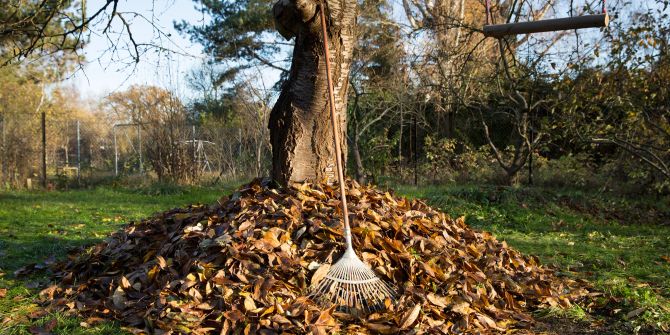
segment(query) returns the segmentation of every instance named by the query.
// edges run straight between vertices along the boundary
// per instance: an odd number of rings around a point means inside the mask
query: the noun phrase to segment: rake
[[[396,300],[396,290],[392,285],[380,279],[368,265],[361,261],[353,249],[351,231],[348,215],[347,203],[345,191],[345,184],[336,111],[333,85],[331,76],[330,57],[328,42],[328,34],[325,15],[325,5],[321,3],[320,10],[327,77],[331,120],[334,137],[338,178],[343,215],[346,249],[343,255],[335,264],[331,266],[324,278],[316,283],[312,283],[310,297],[322,304],[334,304],[338,306],[336,310],[357,316],[384,309],[386,299]]]

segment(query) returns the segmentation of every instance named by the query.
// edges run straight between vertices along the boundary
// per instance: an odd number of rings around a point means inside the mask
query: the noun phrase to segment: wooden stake
[[[485,36],[499,38],[510,35],[524,34],[555,31],[581,29],[586,28],[607,27],[609,23],[609,18],[608,14],[599,14],[597,15],[587,15],[574,17],[544,20],[529,22],[488,25],[484,26],[483,31]]]

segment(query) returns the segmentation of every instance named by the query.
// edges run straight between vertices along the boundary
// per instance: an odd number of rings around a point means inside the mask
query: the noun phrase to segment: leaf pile
[[[40,295],[53,306],[93,318],[114,318],[134,329],[154,333],[327,334],[338,332],[355,334],[408,332],[436,334],[459,332],[489,333],[527,327],[534,322],[530,313],[538,308],[553,306],[568,306],[588,293],[582,283],[557,277],[552,269],[541,266],[535,257],[526,257],[489,234],[470,229],[462,218],[454,220],[419,201],[410,201],[351,181],[348,186],[355,247],[358,253],[384,279],[399,287],[401,296],[397,304],[389,306],[389,310],[357,319],[317,305],[306,297],[311,282],[320,280],[331,262],[336,261],[344,249],[338,195],[332,186],[305,184],[288,188],[272,188],[267,181],[256,180],[212,206],[195,206],[167,211],[140,222],[131,223],[101,243],[77,254],[57,266],[60,283],[44,290]]]

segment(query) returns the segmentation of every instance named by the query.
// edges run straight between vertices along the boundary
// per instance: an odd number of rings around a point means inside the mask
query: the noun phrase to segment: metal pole
[[[530,139],[531,146],[529,148],[529,153],[528,174],[528,181],[529,185],[533,185],[533,156],[532,143],[534,142],[533,123],[533,114],[531,114],[530,119],[529,135]]]
[[[6,159],[7,161],[6,148],[6,127],[5,122],[6,122],[5,118],[3,113],[3,115],[0,115],[0,122],[2,122],[2,175],[2,179],[3,183],[6,179],[7,171],[7,164]]]
[[[144,173],[143,172],[143,166],[142,147],[141,127],[141,126],[139,123],[137,126],[138,139],[139,143],[139,166],[140,174]]]
[[[79,184],[81,175],[80,170],[81,172],[81,149],[80,142],[81,144],[80,129],[80,122],[81,121],[77,120],[77,167],[77,180]]]
[[[417,138],[418,140],[417,128],[418,130],[417,123],[417,117],[415,113],[413,122],[414,124],[414,176],[414,186],[418,185],[418,173],[417,169],[418,163],[418,143]]]
[[[238,157],[241,157],[242,153],[242,131],[241,127],[239,128],[238,129]]]
[[[42,186],[45,190],[47,186],[46,163],[46,113],[42,111],[41,116],[41,120],[42,142],[42,174]]]
[[[116,126],[117,125],[113,126],[113,141],[114,145],[115,165],[115,176],[118,176],[118,152],[117,143],[116,130]]]
[[[193,155],[193,159],[194,165],[197,161],[196,150],[196,129],[195,125],[192,125],[192,131]]]

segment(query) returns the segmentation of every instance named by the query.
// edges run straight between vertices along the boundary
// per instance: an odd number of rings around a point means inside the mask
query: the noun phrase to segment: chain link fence
[[[193,183],[214,182],[224,179],[254,177],[268,174],[270,162],[270,149],[265,129],[252,129],[236,126],[221,126],[146,124],[131,123],[108,125],[92,119],[65,119],[46,116],[43,125],[40,114],[28,115],[0,115],[0,181],[3,188],[35,188],[44,183],[42,169],[46,170],[46,187],[50,189],[92,185],[127,178]],[[46,134],[44,143],[41,138],[43,128]],[[46,160],[42,159],[43,150]]]

